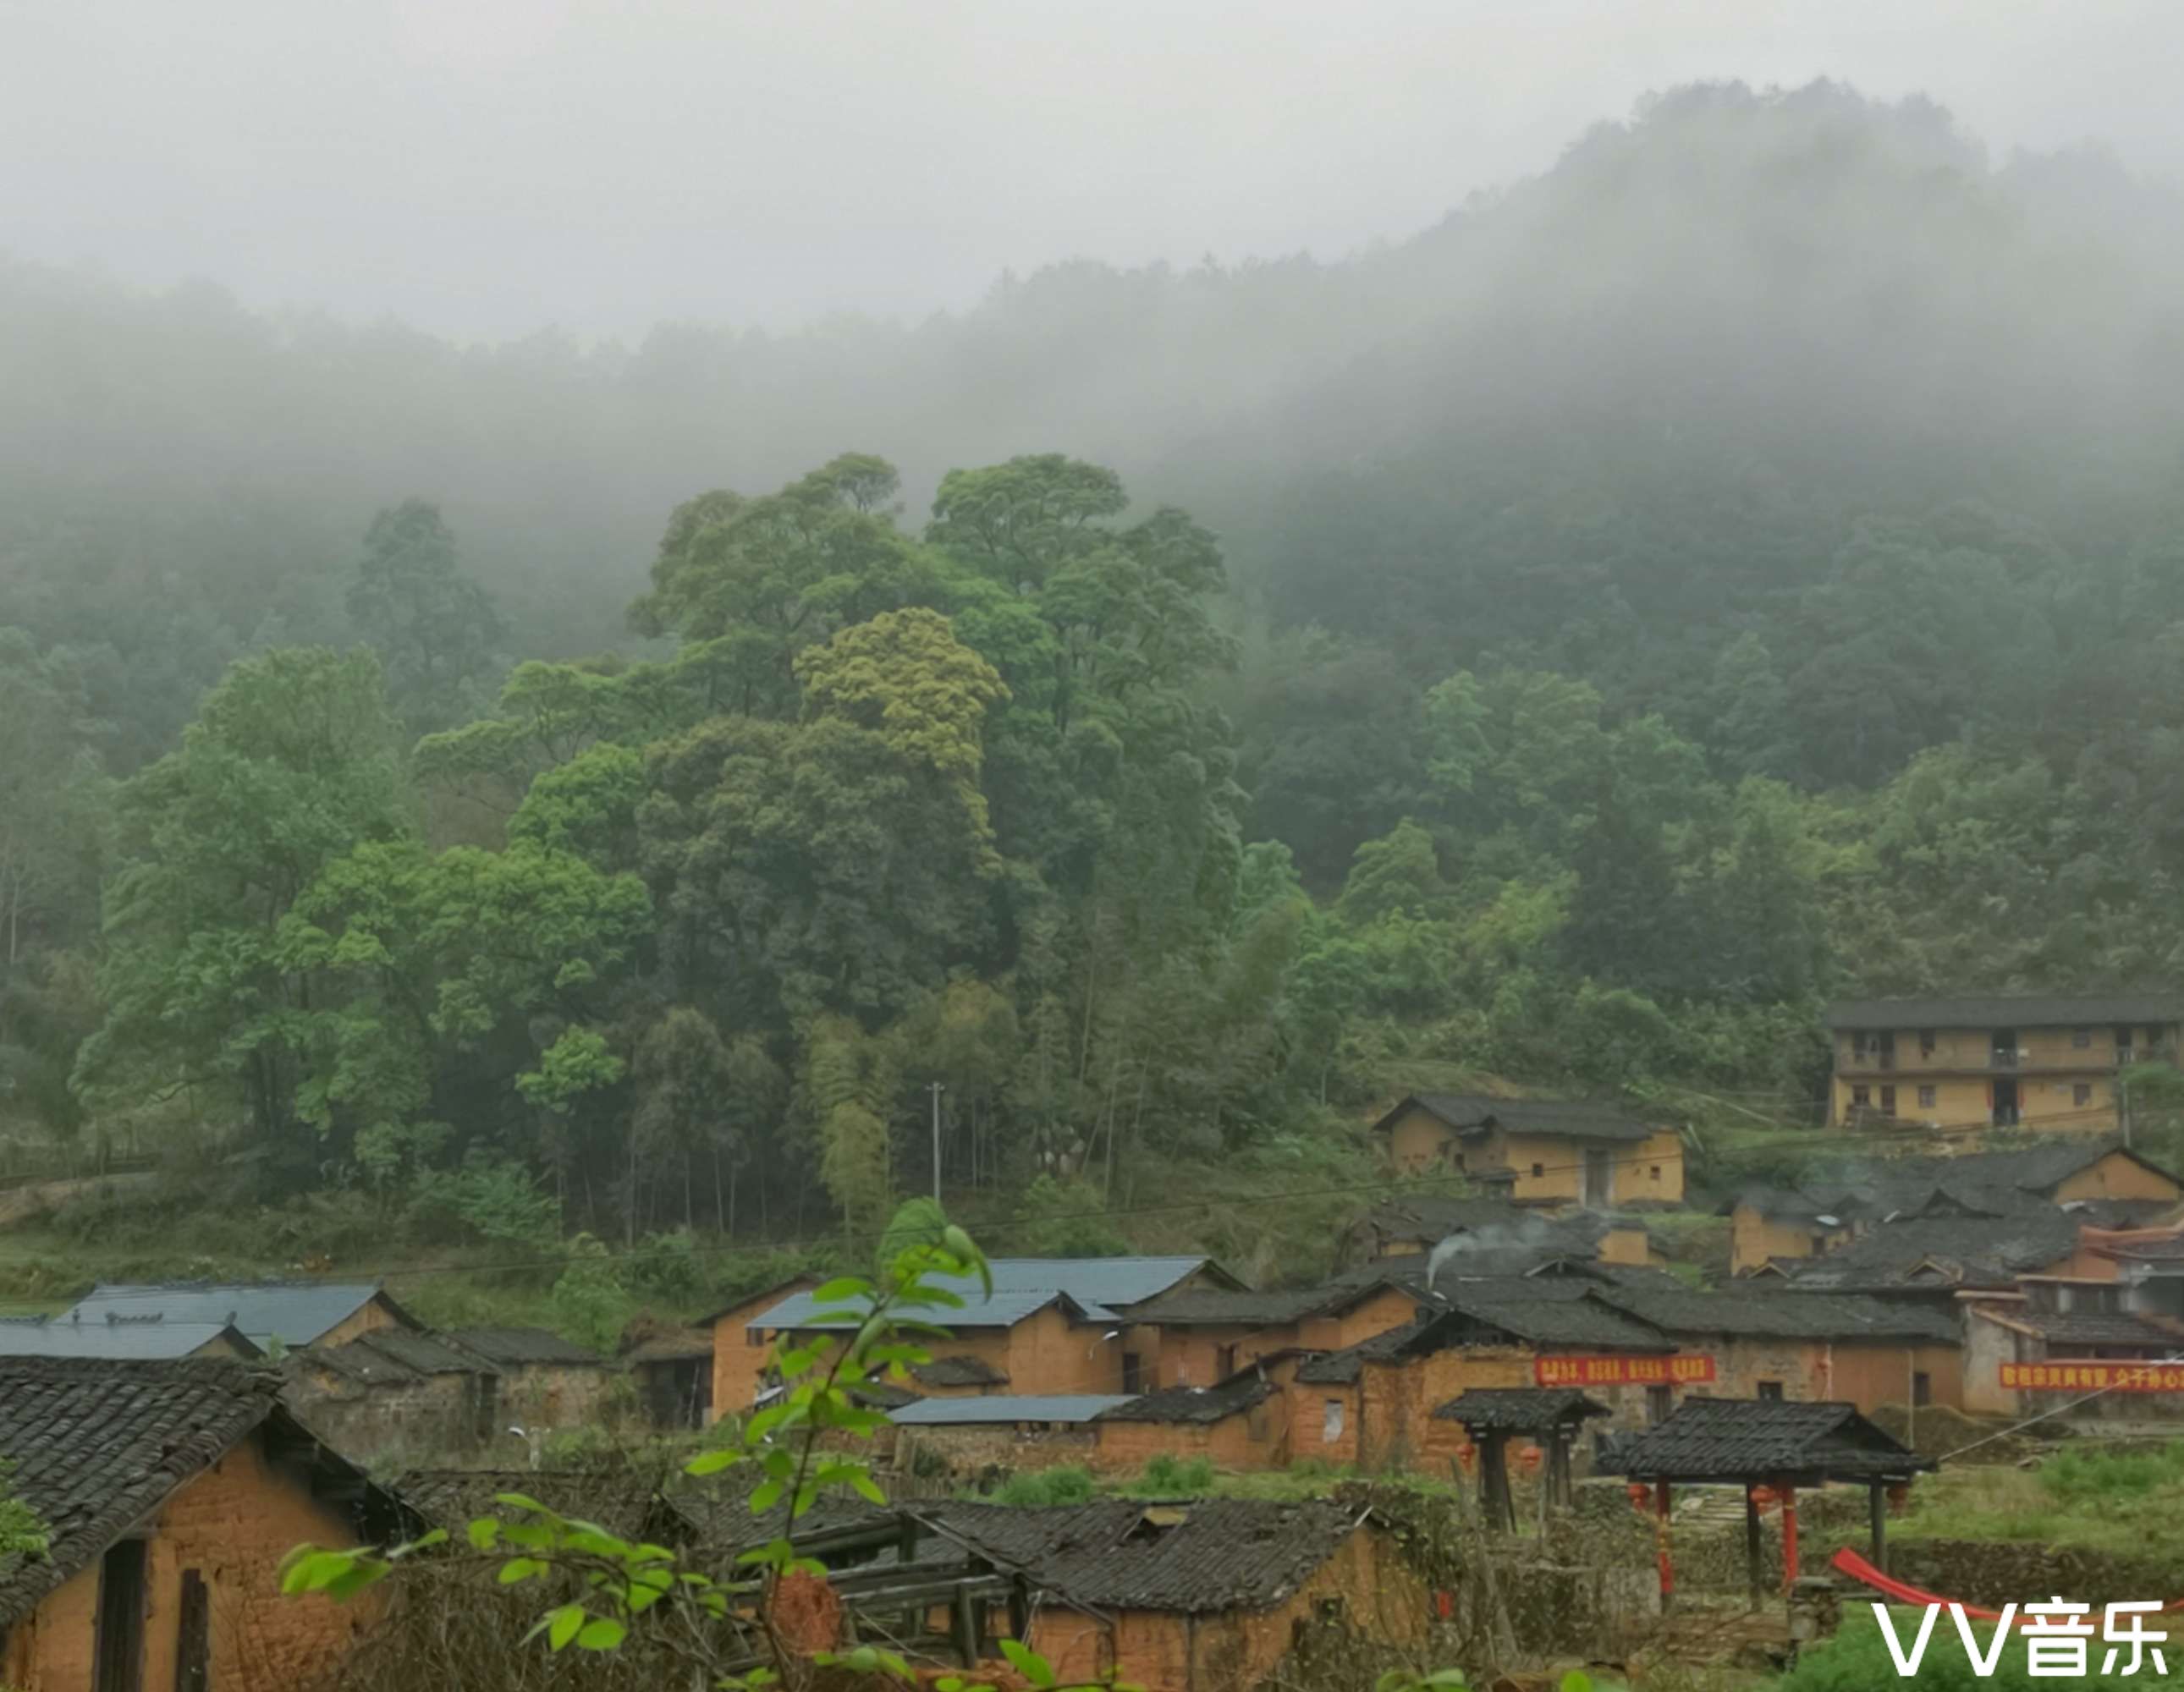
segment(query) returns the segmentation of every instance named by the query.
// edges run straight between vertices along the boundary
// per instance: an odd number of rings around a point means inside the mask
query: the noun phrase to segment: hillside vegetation
[[[21,265],[0,284],[0,1110],[14,1155],[102,1145],[158,1153],[190,1205],[268,1228],[315,1203],[382,1249],[533,1251],[580,1228],[627,1252],[648,1238],[869,1236],[897,1194],[928,1186],[936,1082],[945,1182],[974,1219],[1084,1249],[1188,1236],[1276,1268],[1373,1177],[1356,1127],[1392,1094],[1433,1077],[1650,1096],[1726,1129],[1741,1167],[1794,1161],[1826,1067],[1815,1014],[1830,993],[2117,985],[2166,979],[2184,937],[2176,877],[2184,832],[2184,537],[2175,487],[2184,322],[2174,203],[2092,155],[1992,162],[1936,107],[1819,87],[1684,89],[1580,140],[1552,171],[1354,260],[1123,274],[1082,262],[1000,284],[978,310],[911,328],[844,322],[779,339],[677,325],[632,349],[552,336],[491,349],[244,311],[207,287],[153,298]],[[1250,1224],[1223,1199],[1303,1193]]]

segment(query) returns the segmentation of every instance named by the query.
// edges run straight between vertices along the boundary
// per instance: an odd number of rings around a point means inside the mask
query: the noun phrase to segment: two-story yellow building
[[[2064,1132],[2112,1133],[2123,1123],[2120,1071],[2140,1062],[2176,1060],[2184,995],[2135,994],[2079,997],[2044,996],[1868,1000],[1839,1004],[1829,1016],[1835,1057],[1829,1121],[1838,1126],[1894,1122],[1962,1130],[2022,1126]]]
[[[1677,1129],[1639,1121],[1613,1103],[1546,1099],[1506,1099],[1478,1095],[1428,1094],[1407,1096],[1373,1125],[1374,1135],[1384,1138],[1392,1166],[1403,1174],[1453,1173],[1463,1175],[1493,1194],[1524,1205],[1574,1204],[1606,1210],[1650,1199],[1680,1205],[1684,1194],[1683,1144]]]

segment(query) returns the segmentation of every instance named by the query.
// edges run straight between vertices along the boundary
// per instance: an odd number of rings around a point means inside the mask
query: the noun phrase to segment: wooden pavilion
[[[1658,1425],[1615,1442],[1603,1467],[1654,1488],[1662,1598],[1665,1608],[1674,1590],[1668,1532],[1672,1483],[1736,1483],[1745,1490],[1747,1553],[1751,1590],[1756,1604],[1762,1592],[1758,1488],[1772,1488],[1782,1504],[1786,1589],[1799,1576],[1796,1489],[1834,1481],[1864,1483],[1869,1488],[1872,1562],[1886,1568],[1886,1516],[1891,1491],[1907,1485],[1915,1472],[1933,1470],[1936,1463],[1910,1450],[1847,1403],[1724,1399],[1691,1395]]]
[[[1433,1417],[1462,1424],[1478,1448],[1482,1516],[1490,1525],[1514,1532],[1514,1508],[1507,1468],[1507,1446],[1513,1435],[1533,1438],[1546,1454],[1542,1503],[1568,1506],[1574,1500],[1572,1450],[1583,1421],[1611,1414],[1609,1409],[1574,1389],[1473,1389],[1435,1409]]]

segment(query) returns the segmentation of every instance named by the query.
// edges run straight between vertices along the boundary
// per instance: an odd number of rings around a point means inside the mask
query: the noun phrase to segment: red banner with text
[[[2042,1391],[2118,1391],[2128,1393],[2184,1392],[2184,1366],[2121,1361],[2101,1362],[2063,1361],[2038,1363],[2006,1363],[2000,1366],[2000,1384],[2006,1389]]]
[[[1713,1383],[1716,1378],[1715,1359],[1710,1355],[1609,1355],[1542,1356],[1535,1359],[1535,1380],[1540,1386],[1567,1386],[1640,1384],[1681,1384]]]

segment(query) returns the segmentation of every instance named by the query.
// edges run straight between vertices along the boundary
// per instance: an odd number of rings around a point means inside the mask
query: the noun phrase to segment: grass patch
[[[1906,1537],[2040,1543],[2137,1559],[2173,1556],[2184,1564],[2184,1441],[2152,1448],[2091,1446],[2063,1451],[2033,1470],[1978,1466],[1953,1468],[1920,1478],[1912,1488],[1909,1509],[1896,1532]]]
[[[2020,1639],[2006,1643],[1992,1677],[1981,1678],[1971,1666],[1949,1617],[1938,1617],[1917,1675],[1907,1678],[1899,1675],[1878,1624],[1866,1605],[1848,1606],[1836,1636],[1802,1650],[1795,1667],[1774,1684],[1778,1692],[1874,1692],[1879,1688],[1909,1686],[1931,1692],[2038,1692],[2058,1685],[2109,1689],[2184,1689],[2184,1656],[2166,1652],[2173,1673],[2165,1678],[2153,1674],[2150,1658],[2138,1676],[2105,1676],[2098,1673],[2106,1649],[2097,1636],[2087,1642],[2089,1674],[2081,1677],[2033,1678],[2029,1673],[2026,1648]],[[1916,1610],[1901,1609],[1892,1611],[1898,1642],[1907,1651],[1915,1638],[1921,1617]],[[1987,1647],[1992,1623],[1976,1623],[1974,1634],[1982,1650]],[[2150,1631],[2159,1631],[2161,1622],[2148,1622]]]

